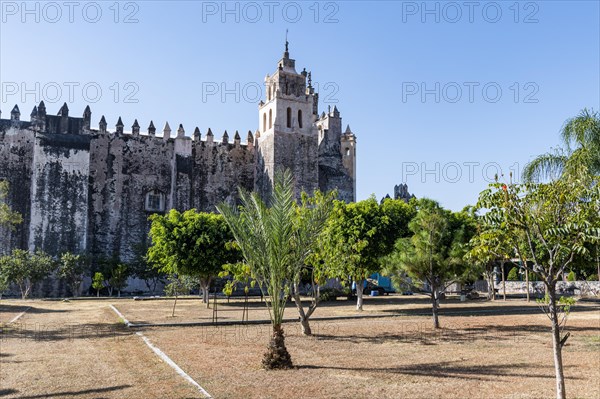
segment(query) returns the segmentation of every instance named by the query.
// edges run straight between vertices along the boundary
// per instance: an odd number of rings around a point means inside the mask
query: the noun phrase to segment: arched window
[[[290,107],[288,107],[287,110],[287,128],[291,128],[292,126],[292,111]]]
[[[346,156],[350,156],[350,148],[346,148],[345,150],[345,154]]]
[[[267,97],[269,102],[272,98],[272,94],[271,87],[273,87],[269,84],[267,84]]]
[[[300,110],[298,110],[298,124],[299,128],[302,128],[302,111]]]
[[[272,111],[270,108],[269,113],[269,129],[272,128]]]
[[[158,190],[154,189],[155,190],[150,191],[146,194],[145,203],[145,207],[146,211],[153,212],[163,212],[165,208],[165,197],[163,193]]]
[[[263,132],[265,132],[267,127],[266,117],[266,113],[264,113],[263,116]]]

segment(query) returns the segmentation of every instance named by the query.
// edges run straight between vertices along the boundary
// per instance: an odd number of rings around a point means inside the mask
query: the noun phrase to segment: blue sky
[[[144,130],[152,118],[159,131],[167,120],[174,129],[181,122],[189,136],[196,125],[204,135],[209,126],[219,138],[224,130],[245,132],[258,128],[257,88],[262,87],[265,74],[273,72],[284,48],[285,32],[289,28],[290,53],[299,70],[310,70],[321,94],[320,111],[336,105],[358,138],[357,170],[358,199],[392,193],[394,185],[405,181],[414,195],[434,198],[455,211],[475,202],[478,194],[497,172],[518,174],[531,157],[558,145],[558,131],[565,120],[585,107],[600,109],[600,10],[598,1],[478,2],[365,2],[211,2],[189,1],[87,2],[27,3],[4,1],[0,4],[0,107],[4,119],[17,102],[25,120],[37,101],[44,98],[49,112],[56,113],[64,101],[78,117],[88,103],[91,107],[93,127],[104,114],[111,129],[120,115],[128,128],[136,117]]]

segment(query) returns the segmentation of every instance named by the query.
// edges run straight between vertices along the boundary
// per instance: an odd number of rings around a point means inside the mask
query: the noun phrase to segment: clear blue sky
[[[498,169],[519,171],[533,156],[558,144],[558,131],[565,120],[585,107],[600,109],[600,11],[598,1],[474,2],[471,7],[462,2],[319,2],[229,2],[201,2],[151,1],[127,2],[78,2],[70,9],[62,3],[29,3],[27,12],[20,1],[0,3],[0,78],[2,88],[0,108],[5,119],[16,102],[26,120],[36,101],[45,99],[48,112],[55,113],[66,100],[73,115],[79,116],[91,98],[93,127],[104,113],[111,129],[120,115],[128,129],[136,117],[144,130],[151,118],[160,131],[167,120],[173,129],[182,122],[189,136],[197,125],[204,135],[209,126],[219,138],[224,130],[244,132],[258,128],[256,88],[262,85],[265,74],[273,72],[284,48],[285,30],[289,29],[290,51],[299,71],[304,67],[311,71],[321,93],[320,111],[336,104],[358,138],[358,199],[391,193],[395,184],[405,181],[413,194],[438,199],[444,206],[457,210],[473,202]],[[221,88],[231,91],[221,98]]]

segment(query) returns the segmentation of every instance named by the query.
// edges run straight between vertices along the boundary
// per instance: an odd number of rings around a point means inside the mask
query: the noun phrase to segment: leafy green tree
[[[2,271],[0,274],[4,275],[7,280],[18,285],[23,299],[27,298],[37,283],[47,277],[55,269],[55,262],[50,256],[41,251],[31,252],[19,249],[14,249],[11,254],[0,257],[0,268]]]
[[[148,260],[157,266],[163,273],[192,276],[199,280],[203,293],[203,302],[209,307],[209,289],[212,278],[218,275],[224,264],[233,263],[239,260],[240,254],[236,248],[228,244],[233,240],[233,236],[222,215],[200,212],[193,209],[181,213],[174,209],[164,216],[156,214],[151,216],[151,223],[150,235],[153,244],[148,251]]]
[[[157,285],[166,278],[166,274],[160,270],[160,268],[150,262],[147,255],[148,247],[144,242],[134,247],[134,259],[128,264],[128,268],[132,276],[137,278],[143,280],[147,288],[151,293],[155,293]]]
[[[510,281],[518,281],[520,280],[518,272],[518,268],[514,267],[509,271],[507,278]]]
[[[363,287],[366,277],[380,269],[381,265],[381,259],[393,250],[396,239],[406,235],[408,223],[414,214],[414,208],[400,200],[387,199],[381,205],[372,197],[366,200],[355,203],[346,204],[340,201],[336,201],[334,207],[323,234],[319,240],[318,258],[326,264],[332,277],[339,277],[344,280],[349,277],[356,282],[357,304],[357,310],[361,311],[363,307]]]
[[[104,283],[105,279],[104,275],[100,272],[96,272],[93,277],[92,282],[92,286],[97,292],[97,297],[99,297],[99,293],[102,288],[104,288]]]
[[[58,272],[58,276],[65,279],[69,285],[70,285],[73,297],[79,296],[81,284],[85,276],[85,273],[89,270],[87,259],[83,256],[67,252],[62,254],[59,261]]]
[[[505,261],[509,260],[514,251],[508,238],[503,230],[495,228],[486,228],[477,217],[478,225],[478,233],[469,241],[469,250],[466,255],[466,260],[479,267],[488,284],[488,299],[495,300],[495,291],[494,287],[495,281],[494,274],[495,266],[499,263],[503,265]],[[502,270],[502,280],[504,283],[504,275]]]
[[[2,270],[0,268],[0,301],[3,293],[8,289],[10,284],[8,279],[8,275],[3,274]]]
[[[467,244],[474,231],[474,224],[467,214],[463,213],[454,214],[441,208],[436,202],[425,199],[419,200],[417,214],[409,224],[409,229],[413,233],[412,237],[399,239],[395,245],[395,250],[387,259],[387,272],[394,274],[404,271],[413,281],[416,285],[426,283],[431,300],[433,321],[434,328],[439,328],[438,312],[440,295],[450,284],[464,280],[471,273],[472,265],[464,259],[467,249]]]
[[[17,212],[12,211],[8,204],[6,200],[9,190],[9,185],[7,181],[0,180],[0,227],[7,227],[14,230],[14,225],[20,224],[22,221],[22,216]]]
[[[282,171],[278,170],[275,174],[273,188],[267,206],[257,194],[240,191],[241,206],[237,209],[224,204],[217,207],[229,225],[238,244],[245,260],[265,297],[272,324],[272,336],[263,360],[263,366],[268,369],[283,369],[292,367],[292,361],[285,344],[282,322],[287,300],[290,294],[290,284],[294,281],[298,268],[310,253],[310,240],[309,233],[313,233],[312,240],[319,232],[318,226],[323,218],[312,215],[303,215],[306,219],[298,218],[294,196],[294,185],[292,173],[288,170]],[[305,243],[309,248],[302,248]]]
[[[127,286],[127,280],[130,274],[127,265],[122,263],[120,263],[112,270],[110,280],[109,278],[109,283],[112,288],[117,290],[119,298],[121,295],[121,290]]]
[[[556,286],[562,275],[578,255],[584,255],[589,251],[585,244],[590,242],[597,245],[600,235],[600,228],[597,222],[600,202],[600,187],[590,182],[597,179],[593,176],[570,176],[543,184],[504,184],[496,183],[480,194],[479,207],[488,211],[481,217],[490,227],[502,229],[515,240],[523,239],[525,244],[521,249],[520,259],[531,260],[522,262],[526,270],[537,274],[545,284],[548,297],[548,315],[552,324],[552,336],[556,378],[556,394],[558,399],[566,398],[562,360],[562,348],[567,338],[561,338],[559,301]]]

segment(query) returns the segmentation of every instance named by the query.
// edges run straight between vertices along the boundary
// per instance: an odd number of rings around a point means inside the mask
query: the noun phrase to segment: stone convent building
[[[237,131],[230,136],[227,131],[219,138],[209,129],[203,134],[197,127],[190,138],[181,124],[174,133],[167,122],[161,135],[152,122],[143,134],[136,119],[128,133],[120,116],[114,130],[109,130],[105,116],[101,117],[97,129],[92,128],[92,114],[88,105],[80,118],[73,116],[65,103],[56,115],[49,115],[43,102],[33,108],[29,121],[22,121],[18,106],[14,106],[9,119],[0,119],[0,178],[10,183],[9,205],[23,216],[23,222],[14,230],[0,229],[0,254],[15,248],[40,249],[55,255],[67,250],[79,253],[87,252],[95,258],[117,256],[123,261],[132,260],[135,246],[146,243],[150,214],[191,209],[214,212],[217,204],[223,201],[236,203],[238,188],[268,192],[274,171],[280,167],[292,168],[298,190],[308,191],[338,189],[340,199],[354,202],[356,182],[356,139],[349,127],[342,133],[342,120],[337,107],[319,115],[318,94],[311,85],[311,73],[296,71],[295,60],[290,58],[286,42],[286,49],[274,73],[265,77],[266,99],[258,104],[259,127],[246,133],[244,142]]]

